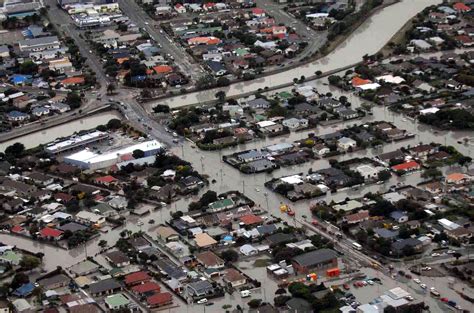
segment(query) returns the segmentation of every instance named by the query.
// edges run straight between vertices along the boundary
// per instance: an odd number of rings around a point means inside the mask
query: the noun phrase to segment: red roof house
[[[393,166],[392,165],[392,170],[396,171],[397,172],[412,171],[420,169],[421,165],[414,161],[409,161],[404,163],[403,163]]]
[[[54,199],[59,202],[66,203],[74,199],[74,196],[70,195],[70,194],[59,192],[61,193],[57,193],[54,195]]]
[[[263,9],[259,8],[253,8],[252,10],[252,14],[257,17],[264,17],[265,15],[265,11]]]
[[[160,292],[161,288],[157,283],[152,281],[149,281],[142,284],[134,286],[131,289],[134,293],[141,294],[153,293]]]
[[[46,239],[52,239],[57,240],[61,239],[62,235],[63,235],[63,231],[57,229],[49,228],[51,227],[46,227],[40,230],[40,236]]]
[[[151,280],[151,278],[146,272],[140,271],[138,272],[132,273],[126,276],[125,277],[125,283],[128,287],[129,286],[135,285],[147,282]]]
[[[163,292],[165,293],[157,293],[154,295],[147,298],[147,305],[150,307],[158,307],[173,303],[171,302],[173,301],[172,296],[169,292]]]
[[[453,4],[453,8],[458,12],[468,12],[472,9],[469,6],[464,3],[460,2]]]
[[[250,215],[247,215],[240,217],[240,222],[245,224],[246,225],[250,226],[251,225],[255,225],[263,223],[263,219],[259,216],[257,216],[253,214],[248,214]]]
[[[367,79],[363,79],[357,76],[353,78],[352,78],[351,82],[353,87],[356,87],[372,83],[372,81]]]
[[[116,178],[110,175],[106,175],[106,176],[99,177],[95,179],[95,183],[105,185],[109,185],[113,183],[119,181]]]
[[[23,227],[20,226],[20,225],[17,225],[13,226],[10,230],[11,232],[16,233],[20,233],[24,230]]]

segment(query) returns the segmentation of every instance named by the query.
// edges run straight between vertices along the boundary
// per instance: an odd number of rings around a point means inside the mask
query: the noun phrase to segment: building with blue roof
[[[30,282],[25,284],[24,284],[13,292],[13,295],[17,297],[23,298],[28,296],[32,293],[35,288],[35,286]]]
[[[28,117],[28,115],[22,112],[14,110],[15,111],[9,111],[11,112],[7,113],[7,119],[11,121],[23,121],[27,119]]]
[[[23,85],[29,82],[31,82],[32,78],[32,76],[31,75],[27,75],[15,74],[10,77],[10,81],[15,85]]]

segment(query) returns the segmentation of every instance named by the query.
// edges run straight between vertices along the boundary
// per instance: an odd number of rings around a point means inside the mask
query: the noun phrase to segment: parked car
[[[414,278],[413,281],[418,284],[422,283],[421,282],[420,279],[416,278]]]
[[[208,299],[207,298],[203,298],[199,300],[198,299],[197,304],[204,304],[208,302]]]
[[[350,288],[351,287],[347,284],[343,284],[343,288],[346,290],[349,290]]]
[[[427,289],[427,285],[425,284],[420,284],[420,287],[423,289]]]

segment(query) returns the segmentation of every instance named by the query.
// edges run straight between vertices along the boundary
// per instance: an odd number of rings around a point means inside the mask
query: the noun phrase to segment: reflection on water
[[[75,132],[94,128],[98,125],[107,123],[110,119],[118,117],[118,112],[112,111],[87,117],[64,124],[43,130],[39,133],[34,133],[4,142],[0,144],[0,151],[3,152],[5,148],[17,142],[21,142],[26,148],[32,148],[37,146],[40,144],[44,144],[53,141],[59,137],[65,137],[71,135]]]

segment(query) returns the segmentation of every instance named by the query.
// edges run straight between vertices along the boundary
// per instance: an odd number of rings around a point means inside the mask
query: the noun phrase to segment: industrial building
[[[45,151],[51,154],[57,154],[61,153],[82,147],[86,146],[85,145],[101,141],[106,139],[109,137],[108,133],[100,131],[95,131],[78,136],[72,136],[65,140],[57,142],[50,144],[45,147]]]
[[[159,142],[155,140],[151,140],[117,150],[113,150],[102,153],[99,151],[93,151],[87,148],[64,158],[64,162],[85,169],[95,170],[109,167],[114,165],[127,159],[132,159],[132,153],[136,150],[141,150],[145,153],[144,157],[148,157],[156,154],[164,149],[164,146]]]

